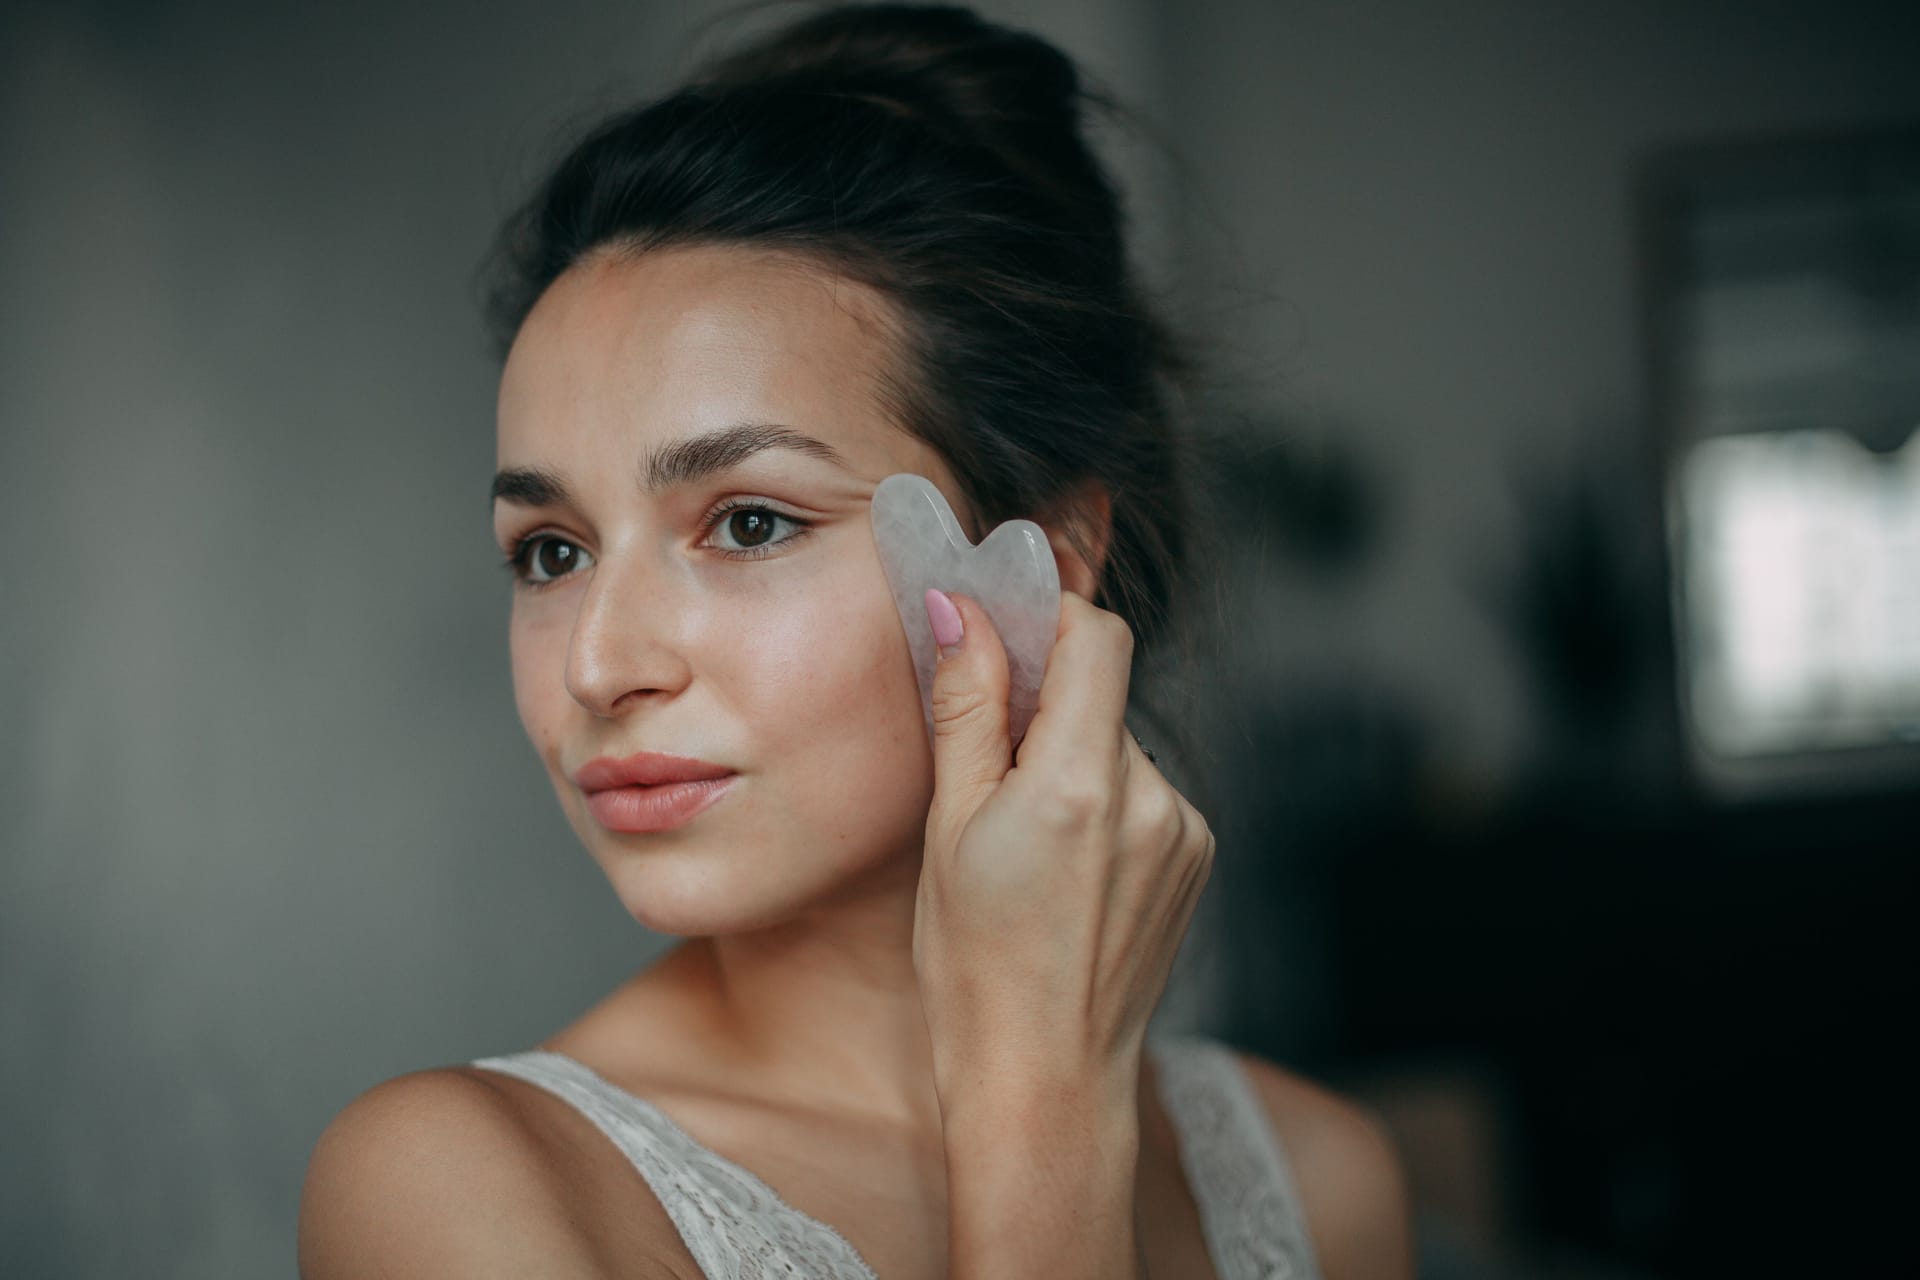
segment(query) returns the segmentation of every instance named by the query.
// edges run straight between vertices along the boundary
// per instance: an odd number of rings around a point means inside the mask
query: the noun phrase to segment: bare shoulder
[[[523,1093],[483,1069],[446,1067],[400,1075],[364,1091],[336,1115],[318,1139],[307,1168],[299,1213],[298,1254],[302,1280],[343,1280],[394,1275],[429,1278],[543,1275],[572,1280],[605,1280],[617,1276],[670,1277],[680,1274],[663,1233],[653,1231],[658,1250],[643,1248],[610,1266],[603,1243],[579,1219],[565,1161],[553,1135],[536,1122]]]
[[[1311,1239],[1327,1280],[1410,1280],[1414,1273],[1414,1255],[1409,1201],[1400,1162],[1387,1135],[1372,1115],[1351,1101],[1257,1055],[1236,1051],[1235,1057],[1265,1107],[1299,1189]]]

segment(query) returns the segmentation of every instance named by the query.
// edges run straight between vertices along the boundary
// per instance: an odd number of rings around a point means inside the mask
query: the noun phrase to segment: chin
[[[860,867],[829,867],[824,857],[813,865],[814,875],[794,874],[800,867],[770,868],[750,855],[743,857],[716,856],[712,848],[683,850],[613,850],[595,855],[626,912],[638,923],[654,933],[683,937],[717,936],[755,932],[791,922],[824,903],[861,875]]]

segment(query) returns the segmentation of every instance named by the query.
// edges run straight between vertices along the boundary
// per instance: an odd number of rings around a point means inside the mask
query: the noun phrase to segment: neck
[[[782,1099],[795,1104],[863,1115],[936,1135],[940,1130],[940,1109],[934,1083],[931,1048],[912,957],[912,933],[919,860],[907,859],[903,870],[808,915],[766,929],[688,940],[674,954],[713,1017],[713,1030],[745,1069],[759,1079],[778,1081]]]

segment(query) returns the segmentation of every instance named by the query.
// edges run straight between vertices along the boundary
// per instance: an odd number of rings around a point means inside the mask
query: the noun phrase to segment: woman
[[[515,577],[510,636],[517,709],[570,821],[636,921],[686,940],[534,1050],[385,1081],[344,1108],[315,1148],[302,1204],[301,1271],[310,1280],[379,1275],[1061,1277],[1405,1276],[1410,1270],[1405,1208],[1392,1156],[1357,1110],[1271,1064],[1204,1040],[1147,1042],[1146,1029],[1211,863],[1213,835],[1123,725],[1137,657],[1167,633],[1186,540],[1182,450],[1167,403],[1181,364],[1128,274],[1116,195],[1082,138],[1076,70],[1053,46],[950,7],[826,10],[716,64],[681,92],[606,122],[562,161],[503,237],[495,531]],[[979,601],[932,591],[926,605],[940,641],[932,738],[866,509],[878,481],[900,471],[933,479],[976,539],[1014,515],[1040,521],[1055,552],[1064,598],[1037,714],[1016,753],[1008,735],[1006,654]]]

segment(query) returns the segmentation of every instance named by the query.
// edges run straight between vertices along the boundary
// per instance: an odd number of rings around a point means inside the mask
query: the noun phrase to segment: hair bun
[[[883,98],[936,124],[943,115],[997,150],[1019,149],[1019,131],[1042,127],[1078,129],[1081,79],[1071,59],[1044,39],[989,23],[965,7],[877,4],[837,7],[798,22],[709,66],[693,83],[720,88],[777,85],[815,87]]]

